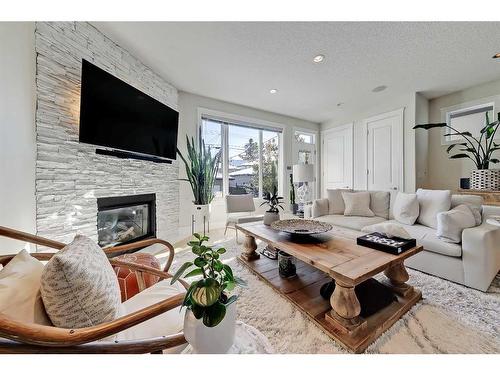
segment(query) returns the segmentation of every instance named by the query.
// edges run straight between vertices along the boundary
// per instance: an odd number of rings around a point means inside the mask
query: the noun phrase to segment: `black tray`
[[[416,239],[403,239],[395,237],[389,238],[377,232],[375,232],[357,238],[357,244],[363,246],[389,253],[394,255],[398,255],[409,249],[410,249],[416,246]]]

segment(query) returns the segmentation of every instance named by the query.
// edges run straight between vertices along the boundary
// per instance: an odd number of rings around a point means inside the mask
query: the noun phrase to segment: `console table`
[[[462,189],[458,189],[456,194],[467,195],[477,195],[482,197],[483,199],[483,204],[485,205],[496,206],[500,206],[500,191],[498,190],[495,191],[491,190],[484,190]]]

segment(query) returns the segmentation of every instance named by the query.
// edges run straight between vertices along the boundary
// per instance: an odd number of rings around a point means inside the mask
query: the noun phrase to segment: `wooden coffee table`
[[[347,349],[356,353],[362,352],[405,313],[422,298],[421,291],[407,284],[409,276],[403,263],[405,259],[421,251],[421,246],[415,247],[399,255],[394,255],[357,245],[355,240],[341,237],[330,232],[324,234],[311,236],[295,236],[277,231],[261,223],[235,225],[245,236],[242,255],[238,258],[255,273],[305,313],[330,336]],[[382,282],[394,292],[397,298],[393,303],[365,319],[360,316],[361,307],[354,290],[355,286],[382,272],[387,278]],[[297,277],[289,279],[279,277],[277,261],[262,257],[255,251],[257,247],[256,238],[295,257],[297,261]],[[331,280],[335,280],[335,290],[329,302],[319,295],[320,287]]]

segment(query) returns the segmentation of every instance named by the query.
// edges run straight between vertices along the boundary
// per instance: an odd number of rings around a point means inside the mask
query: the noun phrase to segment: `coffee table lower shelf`
[[[352,332],[348,332],[339,324],[335,324],[335,319],[330,316],[331,306],[329,301],[322,298],[320,294],[320,287],[332,279],[321,271],[301,261],[296,259],[297,277],[286,279],[279,277],[278,262],[264,257],[252,260],[247,260],[240,255],[239,260],[264,281],[268,283],[271,287],[295,305],[313,321],[322,330],[346,349],[355,353],[361,353],[385,331],[389,328],[404,314],[421,299],[422,295],[418,289],[414,288],[402,295],[396,294],[397,300],[381,310],[365,319],[366,324]]]

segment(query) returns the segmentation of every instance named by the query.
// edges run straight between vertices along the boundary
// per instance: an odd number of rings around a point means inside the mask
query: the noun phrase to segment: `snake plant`
[[[210,146],[206,147],[203,139],[196,148],[194,138],[190,140],[186,135],[187,151],[188,161],[183,155],[178,148],[177,152],[184,163],[187,176],[188,178],[180,180],[189,182],[193,191],[194,199],[193,203],[196,205],[205,205],[210,204],[214,197],[213,189],[218,171],[221,157],[221,149],[214,155],[212,155]]]
[[[450,155],[450,159],[455,159],[468,158],[472,160],[478,170],[485,169],[489,169],[490,163],[497,164],[500,160],[492,157],[494,152],[500,150],[500,144],[494,142],[495,136],[500,124],[500,111],[498,114],[498,120],[490,123],[488,113],[486,112],[486,125],[481,129],[479,138],[475,137],[468,131],[463,132],[459,131],[446,123],[436,123],[416,125],[412,129],[423,129],[428,130],[434,128],[446,128],[450,130],[445,136],[461,136],[464,141],[452,144],[447,149],[448,154],[457,147],[462,147],[457,151],[461,152]]]

